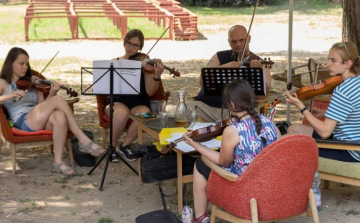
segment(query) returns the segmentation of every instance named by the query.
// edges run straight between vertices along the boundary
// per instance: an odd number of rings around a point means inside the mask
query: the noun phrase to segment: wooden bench
[[[319,157],[319,165],[318,170],[320,174],[320,178],[324,181],[324,188],[329,190],[329,181],[347,184],[356,186],[360,186],[360,162],[345,162]],[[319,148],[335,149],[346,150],[356,150],[360,151],[360,142],[349,141],[337,140],[330,140],[316,139],[317,144]]]

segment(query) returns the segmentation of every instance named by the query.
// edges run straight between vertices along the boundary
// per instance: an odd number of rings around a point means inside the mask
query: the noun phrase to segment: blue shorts
[[[352,157],[348,151],[346,150],[327,149],[323,148],[318,148],[319,150],[319,156],[325,158],[341,161],[346,162],[359,162],[359,161]],[[321,138],[319,134],[314,130],[312,136],[314,138]],[[329,139],[333,139],[333,134],[328,138]]]
[[[31,129],[28,125],[26,121],[26,117],[27,113],[23,113],[25,114],[21,115],[19,119],[14,124],[15,127],[21,130],[30,132],[34,132],[36,130]]]

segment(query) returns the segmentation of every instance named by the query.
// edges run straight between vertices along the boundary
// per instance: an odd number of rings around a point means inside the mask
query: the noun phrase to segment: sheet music
[[[114,74],[113,91],[114,94],[136,95],[140,93],[141,66],[141,62],[139,61],[120,59],[122,60],[103,60],[93,61],[93,68],[105,68],[103,69],[93,69],[93,82],[95,83],[93,86],[93,93],[98,94],[110,94],[110,72],[106,73],[101,79],[101,76],[110,68],[111,62],[115,69]],[[137,69],[116,69],[117,68],[139,68]],[[120,73],[121,77],[118,75]],[[122,80],[125,79],[126,81]]]

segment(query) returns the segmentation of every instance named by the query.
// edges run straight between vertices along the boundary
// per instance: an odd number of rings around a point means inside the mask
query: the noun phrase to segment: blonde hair
[[[351,42],[338,42],[340,43],[336,43],[330,48],[335,50],[340,53],[339,54],[342,60],[342,61],[346,61],[351,60],[353,63],[351,67],[350,68],[350,72],[357,74],[360,70],[360,57],[357,52],[357,48],[355,44]]]

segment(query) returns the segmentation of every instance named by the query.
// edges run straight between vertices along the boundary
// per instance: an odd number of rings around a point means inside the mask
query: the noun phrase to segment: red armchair
[[[314,222],[319,222],[313,192],[311,188],[315,173],[318,166],[318,149],[315,141],[311,137],[303,135],[295,135],[282,138],[265,148],[239,177],[224,170],[210,161],[206,158],[202,157],[205,163],[212,168],[207,187],[207,194],[209,201],[213,204],[211,216],[211,222],[214,223],[217,216],[231,222],[240,222],[240,220],[250,220],[253,222],[278,220],[307,214],[313,217]],[[311,210],[307,210],[308,198],[310,201]],[[223,210],[218,209],[220,206]]]

